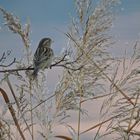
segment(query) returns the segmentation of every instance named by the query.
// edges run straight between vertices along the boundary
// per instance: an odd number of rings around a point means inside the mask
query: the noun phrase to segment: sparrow
[[[49,38],[42,38],[44,39],[40,39],[42,40],[40,41],[36,51],[34,55],[33,62],[34,71],[33,71],[32,75],[35,79],[36,78],[39,71],[39,70],[43,70],[50,67],[53,59],[54,53],[52,47],[51,49],[52,40]]]

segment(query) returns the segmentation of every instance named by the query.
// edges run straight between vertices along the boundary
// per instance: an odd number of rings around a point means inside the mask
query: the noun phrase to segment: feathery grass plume
[[[72,64],[73,67],[84,66],[78,71],[73,72],[69,70],[64,70],[64,73],[62,79],[58,85],[56,89],[56,105],[58,110],[67,110],[69,109],[82,112],[81,104],[82,100],[87,99],[99,94],[105,94],[108,92],[107,88],[110,83],[103,75],[113,62],[111,56],[107,50],[112,44],[111,38],[108,34],[108,32],[111,27],[114,16],[112,7],[118,1],[110,0],[101,0],[93,9],[92,1],[90,0],[87,1],[83,0],[76,0],[76,8],[79,18],[73,18],[72,23],[72,27],[71,25],[69,32],[65,34],[69,39],[71,43],[70,44],[74,51],[72,55],[71,54],[71,59],[78,58],[77,61]],[[80,120],[81,116],[79,112],[78,132],[80,130]],[[78,133],[78,139],[80,137]],[[69,106],[69,108],[66,107]]]
[[[118,96],[117,92],[119,92],[115,89],[114,88],[112,84],[110,87],[110,93],[114,93],[113,94],[109,96],[103,105],[103,113],[104,111],[107,116],[114,114],[112,115],[119,115],[111,121],[108,126],[107,133],[104,135],[114,135],[115,133],[116,138],[123,139],[132,139],[136,139],[140,137],[138,130],[140,126],[139,113],[140,112],[139,107],[140,103],[139,90],[140,79],[139,70],[139,66],[140,58],[138,53],[140,46],[138,42],[136,42],[134,46],[134,50],[132,55],[130,58],[126,58],[126,55],[122,58],[119,59],[119,63],[115,65],[112,66],[115,67],[111,69],[116,69],[115,71],[111,73],[113,81],[130,97],[134,104],[135,105],[130,104],[130,102],[126,101],[124,97],[120,96]]]
[[[72,60],[72,57],[78,58],[78,60],[72,64],[73,67],[82,66],[84,67],[78,71],[73,72],[65,70],[62,80],[58,86],[56,92],[61,94],[57,94],[57,97],[59,97],[55,99],[59,102],[64,97],[68,94],[72,95],[75,94],[75,98],[77,98],[80,94],[80,90],[79,83],[81,83],[82,91],[83,89],[83,95],[81,96],[88,98],[88,96],[92,96],[95,94],[105,93],[105,88],[101,81],[103,81],[102,72],[99,71],[96,66],[92,63],[91,62],[92,60],[99,64],[103,72],[107,69],[111,62],[110,63],[111,58],[108,53],[106,49],[107,47],[111,46],[112,43],[109,36],[108,37],[107,32],[111,26],[112,20],[113,20],[112,15],[111,8],[115,2],[111,0],[107,1],[103,0],[93,9],[91,5],[92,1],[77,0],[76,3],[76,8],[78,12],[79,19],[73,19],[72,24],[70,31],[65,35],[70,39],[71,43],[71,47],[74,48],[74,51],[71,58]],[[86,56],[88,55],[89,57]]]
[[[30,29],[30,25],[29,23],[25,24],[25,26],[23,27],[20,22],[20,19],[12,14],[8,12],[4,9],[0,7],[0,11],[1,11],[3,16],[5,20],[5,24],[12,32],[17,34],[21,36],[19,37],[21,37],[23,42],[25,46],[25,47],[29,48],[30,44],[29,35]]]
[[[9,125],[6,121],[5,123],[5,120],[1,118],[0,125],[0,136],[1,140],[5,140],[9,138],[9,139],[13,137],[11,135],[13,134],[10,134],[10,130]]]

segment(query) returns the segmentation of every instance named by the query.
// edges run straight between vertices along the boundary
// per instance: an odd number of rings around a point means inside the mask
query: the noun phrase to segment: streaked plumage
[[[34,69],[33,76],[34,77],[36,77],[38,73],[38,72],[40,69],[45,70],[43,69],[49,68],[52,62],[52,59],[54,55],[52,48],[51,50],[51,46],[52,40],[49,38],[43,38],[39,43],[38,47],[34,55],[33,62]]]

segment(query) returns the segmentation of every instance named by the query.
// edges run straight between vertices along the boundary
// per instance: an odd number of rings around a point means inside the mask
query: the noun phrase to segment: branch
[[[55,66],[62,67],[69,70],[75,71],[79,70],[85,66],[81,66],[77,68],[72,68],[62,64],[59,65],[53,65]]]
[[[0,63],[4,58],[5,60],[5,51],[2,55],[1,59],[0,57]]]
[[[8,67],[15,63],[16,62],[16,58],[15,58],[8,64],[7,65],[3,64],[7,58],[7,57],[11,55],[11,50],[7,50],[7,52],[3,52],[3,53],[0,59],[0,64],[1,62],[0,67]]]
[[[79,70],[84,66],[81,66],[77,68],[73,68],[67,65],[72,65],[74,63],[78,61],[78,60],[81,56],[81,55],[75,60],[70,62],[66,62],[68,60],[65,59],[67,55],[68,54],[64,54],[64,55],[61,59],[50,66],[50,68],[57,66],[58,67],[62,67],[66,69],[75,71]],[[12,72],[25,71],[30,70],[34,70],[34,68],[30,66],[31,67],[25,68],[20,68],[14,69],[0,70],[0,73]],[[66,63],[63,64],[64,61]]]
[[[54,65],[53,63],[50,67],[50,68],[56,65],[61,63],[62,62],[67,61],[65,59],[67,55],[68,54],[64,54],[64,55],[57,63],[56,61]]]
[[[14,58],[12,62],[10,64],[6,65],[1,64],[0,67],[8,67],[15,63],[16,62],[16,58]]]
[[[29,67],[27,68],[22,68],[12,69],[4,70],[0,70],[0,73],[13,72],[23,71],[30,70],[34,70],[34,68]]]

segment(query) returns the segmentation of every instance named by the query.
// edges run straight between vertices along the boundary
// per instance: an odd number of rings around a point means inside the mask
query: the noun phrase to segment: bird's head
[[[39,42],[39,46],[42,47],[46,47],[46,48],[51,46],[51,44],[53,41],[49,38],[44,38]]]

